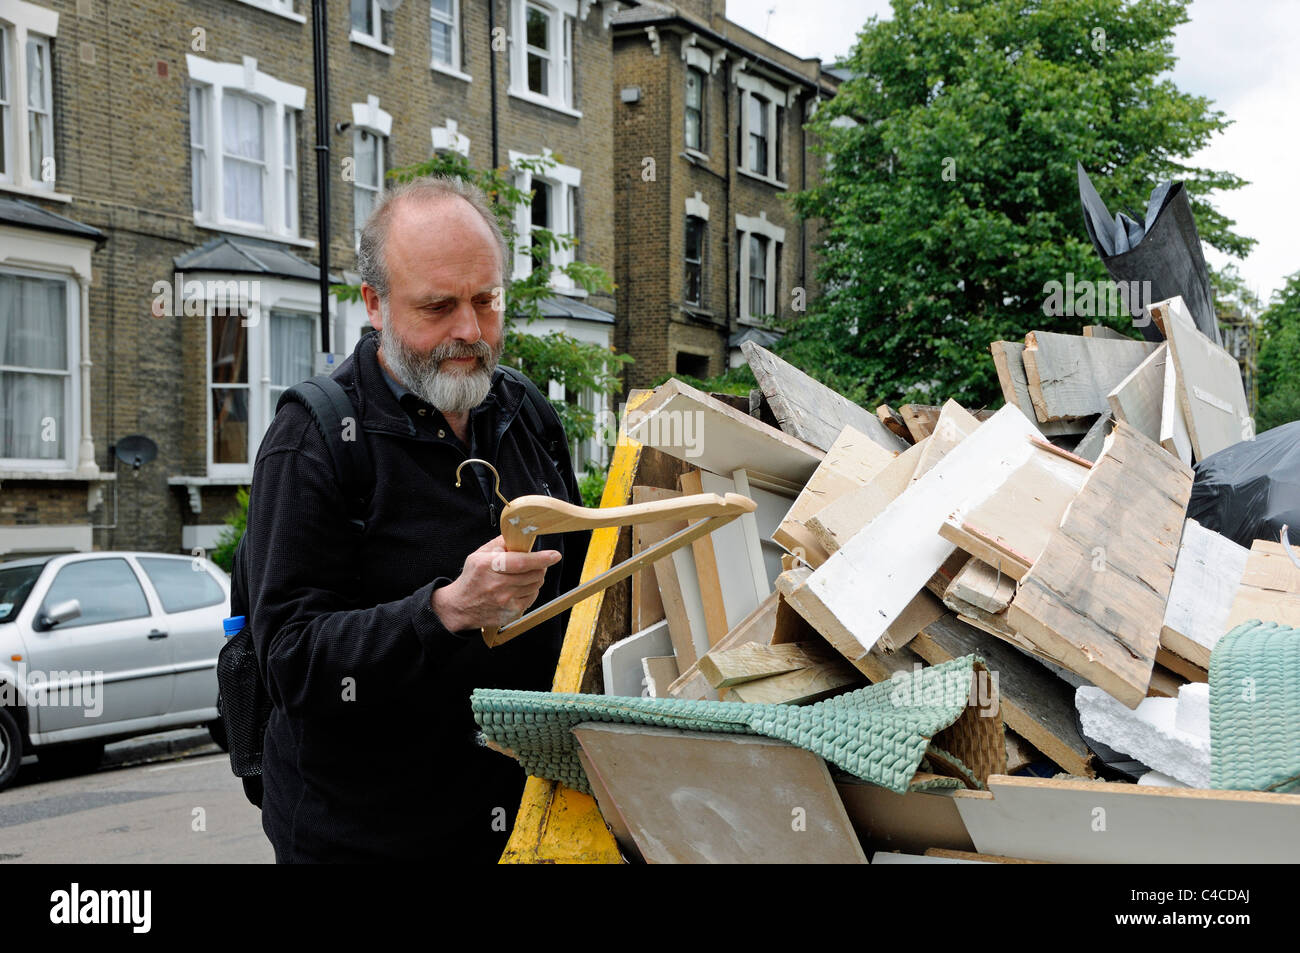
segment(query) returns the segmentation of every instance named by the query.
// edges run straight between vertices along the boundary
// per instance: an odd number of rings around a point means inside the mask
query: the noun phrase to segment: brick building
[[[322,347],[319,309],[311,3],[303,0],[0,0],[0,559],[41,552],[116,548],[179,551],[211,547],[239,485],[248,484],[257,447],[282,389],[312,374]],[[519,172],[518,181],[538,194],[516,225],[577,234],[581,259],[614,271],[613,152],[613,48],[609,21],[615,5],[577,0],[407,0],[390,13],[374,0],[329,0],[328,46],[331,126],[331,271],[353,281],[356,233],[381,186],[383,170],[424,160],[436,149],[461,151],[478,168],[550,153],[557,164],[542,178]],[[546,324],[590,341],[612,344],[614,299],[556,285]],[[366,324],[362,307],[343,304],[326,316],[333,353],[347,354]],[[135,467],[117,460],[110,450],[129,435],[144,435],[158,447],[157,458]],[[527,253],[513,263],[517,275],[533,266]]]
[[[773,342],[772,317],[795,314],[816,291],[812,256],[817,237],[781,194],[805,189],[817,175],[818,159],[810,153],[803,125],[819,101],[834,95],[839,81],[815,59],[801,59],[725,19],[725,0],[688,0],[672,5],[650,1],[613,16],[617,101],[615,111],[617,346],[637,359],[628,372],[628,386],[649,386],[671,373],[709,378],[741,362],[741,341]]]

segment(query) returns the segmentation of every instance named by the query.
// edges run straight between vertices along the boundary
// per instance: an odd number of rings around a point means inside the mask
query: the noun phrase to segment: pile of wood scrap
[[[699,392],[674,379],[658,388],[627,421],[627,436],[676,460],[675,486],[637,486],[634,502],[680,493],[737,492],[756,500],[756,510],[638,574],[632,587],[632,634],[605,655],[607,693],[805,705],[971,653],[985,659],[1005,727],[1007,774],[1036,764],[1035,772],[1095,778],[1100,766],[1078,723],[1076,692],[1112,739],[1138,737],[1171,778],[1203,779],[1208,741],[1184,744],[1196,763],[1176,764],[1163,722],[1179,698],[1201,698],[1215,641],[1243,618],[1300,623],[1300,571],[1277,542],[1260,541],[1249,551],[1185,518],[1195,461],[1252,434],[1236,362],[1197,330],[1177,297],[1148,309],[1167,340],[1147,343],[1096,327],[1075,335],[1029,330],[1022,341],[992,341],[991,353],[1006,402],[1002,409],[910,405],[864,410],[759,346],[743,345],[759,387],[747,402]],[[683,527],[638,527],[633,552]],[[970,841],[959,839],[926,847],[960,849]]]

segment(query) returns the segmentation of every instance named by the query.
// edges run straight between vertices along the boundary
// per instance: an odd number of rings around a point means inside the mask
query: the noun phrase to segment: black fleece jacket
[[[479,745],[468,697],[476,686],[549,690],[567,612],[496,649],[487,648],[478,631],[449,632],[431,608],[432,592],[457,577],[468,554],[499,534],[500,505],[485,467],[467,466],[460,490],[455,487],[455,468],[472,455],[495,464],[505,498],[540,493],[581,503],[567,449],[556,467],[529,426],[523,385],[497,370],[488,398],[471,413],[472,446],[462,445],[437,409],[408,394],[398,403],[377,360],[377,335],[366,335],[333,376],[349,394],[357,415],[357,438],[367,441],[376,479],[362,533],[353,526],[322,437],[301,404],[288,404],[277,414],[257,454],[246,533],[254,642],[274,707],[265,739],[263,825],[280,862],[454,861],[491,862],[499,856],[518,808],[525,776],[514,761]],[[549,569],[537,605],[576,585],[586,549],[585,533],[541,537],[534,549],[558,549],[564,558]]]

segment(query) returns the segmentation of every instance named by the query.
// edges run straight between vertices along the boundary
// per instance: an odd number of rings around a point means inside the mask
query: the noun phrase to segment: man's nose
[[[476,343],[482,336],[477,314],[470,300],[462,300],[457,306],[453,314],[454,322],[451,332],[452,337],[470,344]]]

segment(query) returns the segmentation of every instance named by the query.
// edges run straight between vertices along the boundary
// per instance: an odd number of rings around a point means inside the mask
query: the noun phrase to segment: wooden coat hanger
[[[483,638],[489,647],[499,646],[650,564],[661,559],[742,515],[754,511],[757,505],[752,499],[736,493],[718,494],[706,493],[624,506],[594,509],[575,505],[543,495],[527,495],[508,502],[500,494],[498,475],[495,493],[505,504],[500,521],[501,532],[508,552],[529,552],[540,535],[636,525],[667,520],[696,520],[691,525],[500,628],[483,628]],[[497,473],[490,463],[474,458],[463,462],[457,470],[456,487],[460,487],[460,468],[469,463],[482,463]]]

